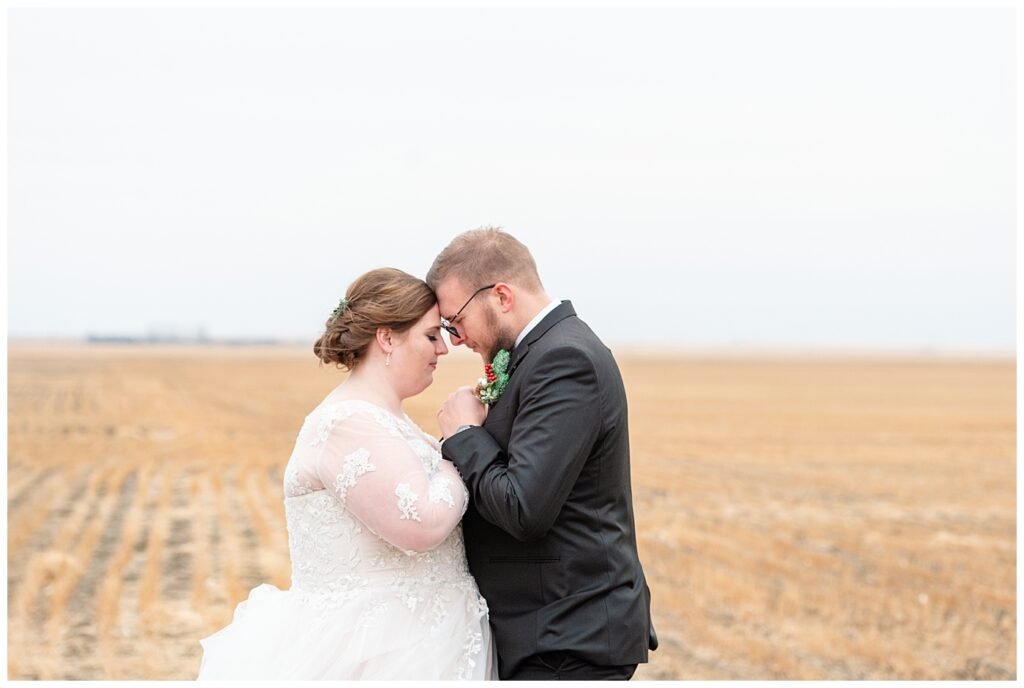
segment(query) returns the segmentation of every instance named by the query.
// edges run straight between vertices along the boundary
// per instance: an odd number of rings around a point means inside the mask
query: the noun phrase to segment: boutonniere
[[[474,393],[482,403],[489,405],[495,404],[506,388],[509,378],[508,369],[510,358],[509,351],[502,349],[494,356],[492,363],[485,365],[485,375],[478,380]]]

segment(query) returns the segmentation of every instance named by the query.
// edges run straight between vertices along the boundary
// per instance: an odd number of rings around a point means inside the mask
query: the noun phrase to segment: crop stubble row
[[[642,561],[648,574],[662,647],[638,673],[639,678],[1006,678],[1015,675],[1014,367],[1012,362],[622,359],[630,399],[634,491]],[[229,621],[233,609],[256,583],[288,584],[287,542],[281,500],[281,472],[302,418],[342,376],[308,363],[306,353],[244,355],[92,349],[12,351],[9,366],[9,673],[11,678],[192,678],[199,664],[198,640]],[[407,412],[430,432],[435,432],[434,411],[452,387],[476,378],[476,363],[465,359],[440,367],[436,386],[407,403]]]

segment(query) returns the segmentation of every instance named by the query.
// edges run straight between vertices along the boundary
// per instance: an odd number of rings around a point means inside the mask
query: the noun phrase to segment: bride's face
[[[440,313],[436,304],[410,329],[403,334],[393,351],[391,366],[394,370],[395,379],[399,380],[402,387],[401,398],[411,397],[421,392],[431,384],[439,357],[448,353],[448,349],[440,333]]]

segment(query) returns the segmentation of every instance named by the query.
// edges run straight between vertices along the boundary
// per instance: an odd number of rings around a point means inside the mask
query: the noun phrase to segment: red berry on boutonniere
[[[510,360],[510,356],[508,350],[501,350],[495,355],[493,363],[485,364],[484,369],[485,375],[479,380],[475,389],[476,396],[484,403],[489,405],[494,404],[501,395],[507,385],[509,376],[507,372]]]

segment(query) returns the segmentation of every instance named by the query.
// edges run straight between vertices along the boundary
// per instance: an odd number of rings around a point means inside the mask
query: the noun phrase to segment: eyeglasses
[[[445,330],[451,335],[458,338],[462,338],[458,331],[453,324],[459,317],[461,313],[478,294],[494,287],[497,283],[482,287],[475,291],[453,317],[449,319],[441,317],[441,328]]]

